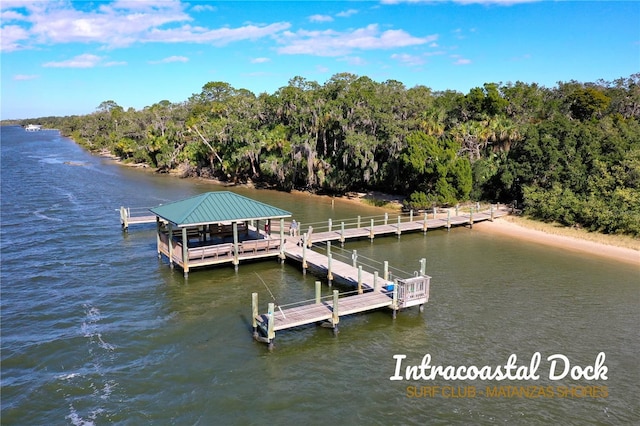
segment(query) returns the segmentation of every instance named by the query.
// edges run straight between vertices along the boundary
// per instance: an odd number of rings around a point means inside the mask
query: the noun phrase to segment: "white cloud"
[[[9,52],[17,50],[21,50],[24,46],[23,42],[27,41],[29,39],[29,35],[27,31],[21,27],[16,25],[8,25],[2,27],[1,31],[0,44],[0,49],[3,51]]]
[[[452,63],[455,65],[467,65],[472,63],[472,61],[459,55],[451,55],[451,59],[452,58],[456,60]]]
[[[337,17],[348,17],[358,13],[359,12],[355,9],[350,9],[343,11],[336,14]]]
[[[127,62],[125,61],[110,61],[105,63],[101,65],[105,67],[122,66],[127,65]]]
[[[189,58],[182,56],[177,56],[173,55],[175,56],[170,56],[157,61],[151,61],[148,63],[153,64],[158,64],[169,63],[180,62],[184,63],[189,61]]]
[[[404,54],[392,54],[391,58],[409,66],[416,66],[425,64],[425,59],[423,57],[414,55]]]
[[[264,63],[272,61],[268,58],[264,57],[258,57],[260,58],[255,58],[251,60],[251,63]]]
[[[216,7],[209,5],[196,5],[194,6],[193,6],[192,10],[196,12],[210,12],[215,11],[218,9]]]
[[[220,45],[241,40],[252,40],[273,35],[289,28],[291,24],[282,22],[273,24],[247,25],[236,28],[226,27],[215,29],[185,24],[193,20],[184,10],[190,5],[174,0],[147,1],[118,1],[100,5],[97,9],[87,10],[74,7],[80,4],[66,1],[56,2],[19,2],[3,1],[2,16],[14,20],[21,20],[20,25],[6,25],[2,27],[2,51],[12,51],[44,45],[71,43],[93,43],[108,48],[126,47],[135,43],[163,42],[168,43],[190,42],[195,43],[211,43]],[[204,11],[211,10],[211,6],[199,5],[191,10]],[[23,16],[19,11],[26,11]]]
[[[48,62],[42,65],[44,67],[59,68],[92,68],[98,65],[103,59],[102,57],[90,54],[83,54],[75,57],[71,59],[65,61],[55,62]]]
[[[342,61],[346,61],[349,65],[360,66],[366,65],[368,62],[364,59],[360,57],[356,56],[346,56],[337,60]]]
[[[326,15],[315,14],[317,15],[312,15],[308,18],[310,22],[332,22],[333,20],[334,19],[330,16]]]
[[[187,25],[174,29],[155,29],[151,31],[145,41],[164,42],[170,42],[174,43],[181,42],[204,43],[209,43],[217,45],[225,45],[235,41],[250,40],[254,40],[279,33],[289,28],[291,24],[285,23],[276,23],[264,26],[248,25],[236,28],[223,28],[212,30],[202,27],[194,27]]]
[[[13,80],[18,81],[24,81],[33,80],[39,78],[39,76],[37,75],[30,75],[18,74],[13,77]]]
[[[471,4],[494,5],[500,5],[509,6],[515,4],[530,3],[542,1],[543,0],[450,0],[454,3],[465,5]],[[391,5],[405,3],[415,4],[420,3],[429,3],[448,2],[448,0],[381,0],[381,3]]]
[[[318,31],[312,31],[300,30],[294,33],[286,30],[277,40],[282,46],[277,51],[282,54],[306,54],[320,56],[341,56],[346,55],[355,50],[377,50],[425,44],[436,40],[438,36],[415,37],[403,30],[389,30],[381,32],[376,24],[372,24],[366,27],[345,32],[332,30]]]

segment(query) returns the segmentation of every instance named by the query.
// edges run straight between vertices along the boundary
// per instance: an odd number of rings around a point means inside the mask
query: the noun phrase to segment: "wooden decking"
[[[279,331],[314,323],[332,320],[335,312],[342,316],[349,315],[391,306],[393,302],[391,295],[370,291],[366,293],[338,298],[338,310],[335,309],[333,300],[326,300],[319,303],[314,303],[274,311],[274,331]],[[258,315],[257,321],[265,327],[268,322],[268,314]]]
[[[474,223],[485,221],[491,221],[502,216],[509,215],[508,208],[496,209],[491,208],[490,210],[474,213],[460,214],[452,217],[449,213],[446,217],[441,214],[439,218],[429,219],[425,215],[420,219],[416,219],[416,217],[406,218],[399,216],[395,222],[385,219],[385,223],[376,225],[375,221],[371,220],[368,226],[364,226],[352,228],[332,225],[330,230],[317,232],[311,227],[299,238],[304,239],[306,235],[308,245],[319,242],[336,241],[344,242],[349,239],[368,238],[372,239],[377,236],[394,235],[401,235],[402,233],[419,231],[426,232],[430,229],[447,228],[464,225],[473,226]],[[321,229],[327,228],[327,226],[323,226]]]
[[[401,308],[419,305],[421,306],[429,300],[430,277],[426,276],[421,267],[421,275],[393,282],[375,272],[371,273],[363,270],[361,266],[357,267],[331,258],[330,253],[326,256],[308,249],[302,244],[287,242],[284,247],[284,253],[287,258],[301,263],[304,269],[308,269],[321,277],[327,277],[330,283],[332,281],[357,288],[352,292],[340,294],[337,290],[333,290],[333,297],[329,300],[320,298],[320,282],[316,282],[316,300],[282,306],[275,310],[275,305],[270,303],[268,313],[258,314],[257,293],[253,293],[253,315],[254,337],[271,345],[275,336],[275,332],[305,325],[325,322],[324,326],[333,328],[335,332],[341,316],[351,315],[383,308],[391,308],[395,312]],[[257,331],[262,331],[262,337]]]

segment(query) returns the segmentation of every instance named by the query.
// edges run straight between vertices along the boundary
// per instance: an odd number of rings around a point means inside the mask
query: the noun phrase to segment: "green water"
[[[237,272],[231,267],[190,271],[188,280],[156,258],[154,225],[138,226],[125,235],[119,230],[118,206],[152,206],[220,188],[206,183],[164,177],[126,168],[87,154],[70,141],[51,134],[25,133],[16,128],[2,128],[2,329],[2,424],[300,424],[539,424],[630,424],[640,422],[638,398],[639,369],[640,271],[636,266],[460,228],[346,243],[344,250],[357,250],[360,258],[373,266],[387,260],[392,268],[410,273],[420,268],[419,259],[427,258],[427,273],[432,276],[430,300],[422,314],[415,308],[400,313],[394,321],[387,309],[341,319],[339,335],[321,327],[309,326],[277,333],[274,351],[251,339],[251,292],[258,292],[263,307],[272,298],[255,273],[260,275],[280,304],[313,298],[315,276],[302,274],[299,264],[270,261],[241,264]],[[511,354],[517,354],[519,365],[527,365],[535,352],[541,352],[540,379],[528,381],[436,380],[391,381],[395,367],[394,355],[405,354],[407,364],[419,364],[424,355],[431,354],[433,364],[477,367],[504,365]],[[230,188],[239,193],[292,212],[299,222],[308,223],[382,214],[381,210],[308,195]],[[573,365],[592,366],[600,351],[606,354],[607,379],[549,380],[547,356],[563,353]],[[553,386],[553,397],[478,395],[490,386]],[[435,396],[416,397],[411,387],[441,387]],[[596,389],[608,391],[606,397],[584,395]],[[575,390],[572,397],[559,395],[562,387]],[[81,162],[83,166],[70,166],[66,161]],[[19,155],[24,161],[7,161]]]

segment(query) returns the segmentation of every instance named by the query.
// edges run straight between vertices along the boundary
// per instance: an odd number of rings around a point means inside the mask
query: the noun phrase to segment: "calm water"
[[[416,308],[400,313],[395,321],[386,310],[342,319],[337,338],[328,330],[314,326],[278,333],[274,352],[252,340],[250,332],[250,294],[257,291],[264,306],[271,297],[254,273],[259,273],[281,304],[313,297],[315,277],[301,274],[299,265],[270,261],[216,269],[191,271],[188,280],[156,258],[154,226],[141,226],[124,235],[119,229],[118,206],[149,207],[221,187],[130,170],[89,154],[54,132],[26,133],[22,129],[3,127],[1,144],[1,242],[2,424],[180,424],[326,424],[335,420],[343,424],[626,424],[639,422],[640,270],[635,266],[498,237],[463,228],[418,234],[349,243],[344,248],[355,250],[371,264],[388,260],[393,268],[409,272],[419,269],[419,259],[425,256],[432,281],[431,299],[422,315]],[[543,354],[538,381],[429,380],[389,381],[395,370],[394,354],[406,354],[406,364],[418,365],[424,355],[431,354],[433,364],[477,367],[505,365],[510,354],[518,355],[518,365],[527,365],[535,351]],[[301,195],[243,189],[233,190],[292,212],[302,223],[380,214],[378,210]],[[593,365],[599,352],[605,352],[608,380],[565,379],[550,381],[546,356],[563,353],[575,365]],[[470,395],[499,385],[553,386],[553,397]],[[454,386],[456,399],[449,388],[431,397],[410,398],[408,386]],[[608,397],[586,397],[586,391],[605,387]],[[572,397],[560,397],[558,388],[579,389]]]

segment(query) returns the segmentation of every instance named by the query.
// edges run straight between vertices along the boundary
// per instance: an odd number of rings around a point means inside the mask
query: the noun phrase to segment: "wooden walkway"
[[[403,222],[401,216],[397,222],[369,226],[352,228],[342,228],[320,232],[315,232],[312,228],[300,237],[304,239],[306,235],[308,245],[319,242],[336,241],[344,242],[349,239],[366,238],[374,239],[376,236],[395,235],[401,235],[402,233],[419,231],[426,232],[430,229],[445,228],[449,229],[456,226],[467,225],[471,226],[475,223],[492,220],[509,214],[508,208],[506,208],[467,214],[429,219],[411,220]]]
[[[121,206],[119,210],[120,214],[120,220],[121,226],[124,231],[128,231],[129,226],[132,225],[142,224],[155,223],[157,219],[155,215],[151,215],[147,208],[133,208],[133,213],[131,208]]]
[[[340,316],[349,315],[391,306],[393,302],[391,295],[371,291],[366,293],[338,298],[338,309],[334,310],[334,303],[332,300],[309,304],[275,311],[274,314],[274,331],[279,331],[309,324],[312,324],[324,321],[333,321],[334,312]],[[263,314],[256,319],[264,325],[268,324],[268,314]]]
[[[305,325],[324,322],[324,326],[333,328],[336,333],[340,317],[374,310],[387,307],[393,309],[394,313],[402,307],[421,305],[428,301],[430,277],[424,275],[408,278],[413,294],[407,294],[397,282],[393,283],[375,273],[364,271],[361,266],[356,267],[305,248],[303,244],[287,242],[283,248],[286,258],[302,263],[303,268],[325,277],[332,281],[357,288],[356,291],[341,294],[335,289],[331,300],[323,300],[320,296],[320,281],[316,282],[316,300],[281,306],[276,309],[274,304],[270,304],[268,312],[264,314],[258,314],[257,293],[253,293],[253,318],[254,336],[257,340],[272,344],[275,332]],[[416,280],[423,284],[421,287],[415,284]],[[259,328],[264,338],[257,332]],[[403,295],[399,301],[399,292]]]

